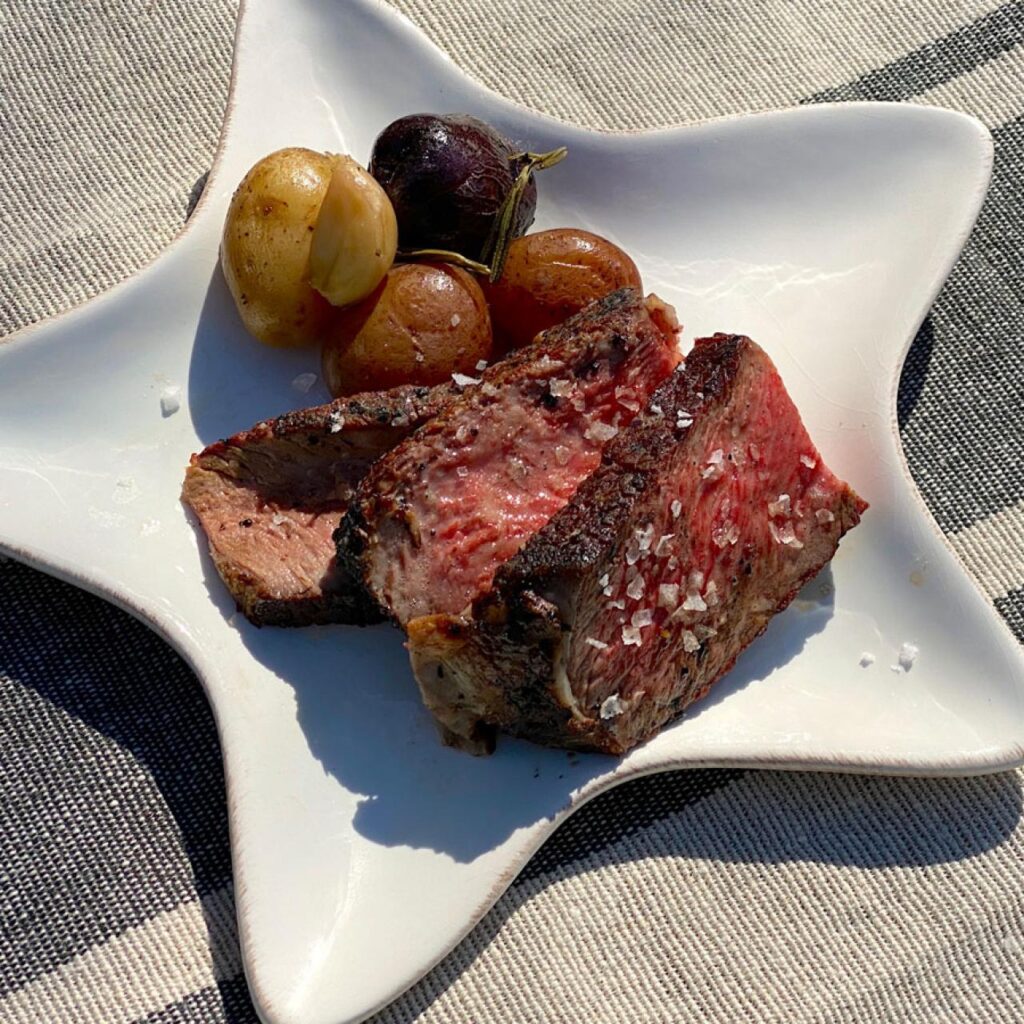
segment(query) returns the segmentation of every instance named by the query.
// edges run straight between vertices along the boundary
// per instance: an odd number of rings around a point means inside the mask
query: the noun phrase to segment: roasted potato
[[[221,265],[228,285],[246,329],[259,340],[273,346],[294,347],[314,344],[321,339],[335,311],[326,299],[311,287],[309,276],[310,245],[320,208],[338,157],[301,148],[288,148],[271,153],[254,165],[238,187],[229,206],[221,244]]]
[[[325,339],[322,357],[323,377],[333,396],[390,388],[402,384],[434,385],[448,380],[454,372],[475,376],[478,361],[490,359],[492,343],[490,318],[482,290],[472,274],[453,266],[433,263],[410,263],[394,265],[376,291],[360,303],[338,310]]]
[[[539,332],[560,323],[594,300],[624,286],[641,287],[640,274],[632,259],[622,250],[606,239],[581,229],[559,228],[526,235],[512,242],[501,277],[494,283],[485,282],[484,289],[490,307],[496,352],[503,353],[530,343]]]

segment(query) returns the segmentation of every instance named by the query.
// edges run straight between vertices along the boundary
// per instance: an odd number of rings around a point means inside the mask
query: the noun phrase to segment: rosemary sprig
[[[490,275],[491,267],[483,263],[468,258],[454,251],[427,248],[423,249],[399,251],[396,255],[396,260],[403,261],[410,261],[425,259],[453,264],[481,275]]]
[[[525,160],[511,189],[500,209],[481,253],[482,259],[489,264],[489,278],[492,283],[500,278],[512,239],[512,231],[521,201],[534,171],[546,169],[560,162],[567,154],[567,148],[563,146],[547,153],[539,154],[529,152],[512,156],[512,161]]]

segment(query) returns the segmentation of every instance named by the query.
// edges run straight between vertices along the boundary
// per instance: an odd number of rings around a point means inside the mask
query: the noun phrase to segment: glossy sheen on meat
[[[344,576],[336,566],[333,534],[355,488],[374,461],[462,391],[455,384],[434,388],[401,387],[386,392],[362,394],[264,421],[193,456],[185,477],[182,498],[194,511],[206,535],[215,566],[243,613],[257,625],[300,625],[334,622],[363,624],[381,619],[375,603],[368,601],[360,583]]]
[[[620,753],[649,737],[707,691],[811,576],[831,559],[843,534],[857,524],[867,505],[824,465],[768,356],[747,337],[720,335],[698,341],[686,364],[659,389],[646,412],[606,449],[601,466],[580,488],[573,501],[497,572],[492,590],[474,603],[471,616],[428,616],[408,625],[413,666],[425,698],[451,741],[477,749],[488,745],[495,727],[547,744]]]
[[[489,587],[495,570],[571,499],[581,481],[596,468],[606,443],[629,423],[679,361],[674,314],[657,299],[644,300],[634,289],[623,289],[595,303],[485,372],[481,385],[461,397],[376,464],[360,486],[338,533],[339,560],[363,579],[378,602],[400,625],[429,612],[459,613]]]

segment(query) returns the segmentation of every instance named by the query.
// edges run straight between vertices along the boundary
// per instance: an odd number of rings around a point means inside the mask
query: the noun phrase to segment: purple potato
[[[392,122],[378,137],[373,148],[369,169],[391,199],[398,222],[400,249],[439,248],[453,251],[478,260],[498,214],[524,162],[513,158],[522,152],[485,122],[464,114],[437,115],[415,113]],[[522,197],[512,229],[512,237],[523,235],[533,222],[537,197],[536,183],[532,178]]]

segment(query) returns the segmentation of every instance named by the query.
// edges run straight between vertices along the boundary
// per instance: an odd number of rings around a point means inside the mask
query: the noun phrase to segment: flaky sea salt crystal
[[[465,466],[457,466],[456,469],[456,475],[460,478],[466,478],[468,475],[468,468]]]
[[[706,611],[707,605],[698,592],[688,592],[681,606],[684,610],[691,611]]]
[[[618,428],[612,425],[599,421],[594,421],[589,425],[584,433],[585,438],[601,442],[609,441],[618,434]]]
[[[631,625],[639,628],[643,628],[653,624],[653,613],[652,609],[646,608],[636,610],[632,615],[630,621]]]
[[[587,406],[585,400],[582,396],[578,395],[570,399],[570,403],[575,411],[579,412],[583,412]]]
[[[621,631],[623,643],[625,646],[634,645],[638,646],[642,644],[642,638],[639,628],[630,626],[623,625]]]
[[[698,591],[703,587],[705,578],[703,573],[699,570],[692,570],[687,577],[687,587],[688,591]]]
[[[570,461],[571,453],[567,447],[562,445],[557,445],[554,450],[555,461],[560,465],[565,466]]]
[[[528,469],[522,460],[514,456],[509,459],[509,474],[518,484],[525,484],[529,476]]]
[[[618,403],[629,411],[636,413],[640,411],[640,404],[637,400],[634,392],[631,388],[619,386],[615,388],[615,396]]]
[[[482,372],[487,368],[488,364],[487,360],[481,359],[475,364],[475,368],[478,372]]]
[[[698,650],[700,646],[700,642],[695,634],[689,630],[682,630],[683,649],[688,653],[692,653]]]
[[[717,589],[717,585],[714,580],[708,582],[704,595],[704,599],[708,607],[716,607],[719,603],[719,597]]]
[[[694,633],[701,642],[705,641],[717,635],[717,630],[709,626],[701,624],[699,624],[694,627]]]
[[[612,609],[623,610],[625,609],[625,600],[620,598],[615,600],[609,601],[607,606]]]
[[[670,508],[671,512],[673,518],[678,518],[682,509],[682,504],[680,500],[677,499],[672,501]]]
[[[602,588],[608,586],[610,578],[608,573],[604,573],[598,580],[598,586]]]
[[[876,659],[875,655],[871,652],[865,651],[860,655],[859,664],[862,667],[868,667],[874,663]]]
[[[735,545],[739,538],[739,530],[737,525],[730,520],[724,523],[712,531],[712,539],[715,545],[719,548],[724,548],[730,545]],[[769,529],[774,525],[769,521]]]
[[[556,397],[564,397],[569,396],[572,392],[574,387],[572,381],[561,379],[551,379],[548,384],[550,393]]]
[[[827,509],[819,509],[815,511],[815,516],[818,523],[824,525],[834,521],[835,517],[831,510]]]
[[[643,576],[638,574],[630,582],[626,589],[627,596],[634,600],[638,600],[643,596],[645,589],[645,581]]]
[[[274,526],[279,526],[289,521],[287,516],[279,512],[275,512],[272,517],[272,522]]]
[[[625,558],[627,566],[633,566],[639,561],[641,554],[639,545],[635,537],[628,542],[625,554]]]
[[[423,353],[419,351],[416,351],[414,357],[415,361],[418,363],[422,363],[425,361],[425,357]]]
[[[174,385],[169,385],[161,391],[160,402],[161,410],[164,417],[168,417],[177,412],[180,408],[181,403],[180,399],[181,393],[181,387]]]
[[[309,392],[318,379],[317,374],[310,372],[298,374],[291,382],[291,387],[295,390],[304,394]]]
[[[781,544],[781,539],[778,528],[773,520],[768,520],[768,530],[774,542]]]
[[[586,637],[585,642],[592,647],[599,650],[607,649],[609,645],[605,642],[593,637]]]
[[[653,403],[649,406],[648,410],[651,415],[658,416],[664,416],[663,408],[659,404]]]
[[[661,558],[667,556],[671,550],[670,545],[671,540],[675,537],[675,534],[665,534],[660,537],[654,551],[655,557]]]
[[[456,372],[451,374],[453,382],[460,387],[479,384],[480,379]]]
[[[679,599],[679,584],[660,584],[658,591],[658,606],[669,609],[673,609],[678,605]]]
[[[456,313],[451,316],[450,320],[450,324],[453,328],[458,326],[461,321],[461,317]]]
[[[787,516],[791,514],[791,508],[790,495],[781,493],[775,501],[769,501],[767,504],[768,515],[775,517]]]
[[[810,469],[814,469],[817,464],[816,460],[804,454],[800,456],[801,464]]]
[[[778,537],[780,542],[795,549],[802,549],[804,545],[802,541],[796,536],[792,522],[786,520],[778,529]]]
[[[457,442],[462,443],[466,440],[469,435],[469,428],[464,424],[460,424],[458,428],[456,429],[454,437]]]
[[[618,694],[613,694],[604,700],[600,706],[599,713],[601,720],[607,720],[615,717],[626,711],[626,705],[621,699]]]
[[[343,429],[345,421],[343,415],[336,410],[330,413],[328,417],[328,429],[330,433],[334,434],[339,432]]]
[[[635,530],[635,534],[640,551],[646,551],[650,549],[653,538],[654,530],[653,524],[649,523],[645,527]]]
[[[919,654],[919,649],[916,645],[906,642],[901,645],[898,655],[897,664],[904,672],[908,672],[912,667]]]

